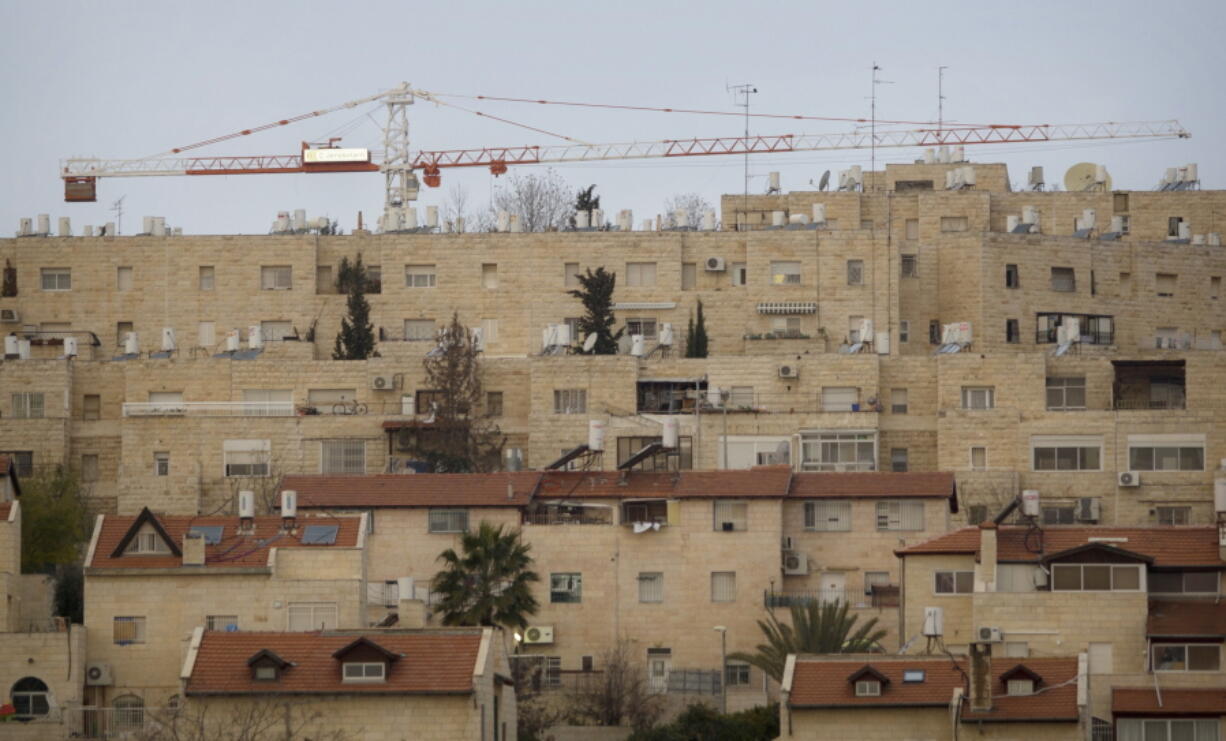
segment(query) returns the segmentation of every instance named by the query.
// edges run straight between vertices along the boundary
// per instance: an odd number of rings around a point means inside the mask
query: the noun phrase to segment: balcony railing
[[[1118,410],[1183,410],[1187,407],[1184,398],[1175,398],[1173,399],[1113,399],[1113,409]]]
[[[1114,345],[1114,335],[1113,330],[1091,330],[1081,329],[1079,337],[1079,343],[1089,345]],[[1035,340],[1036,344],[1053,344],[1058,342],[1057,328],[1036,330]]]
[[[383,605],[389,607],[397,606],[401,598],[400,591],[398,583],[374,582],[367,582],[367,603],[373,605]],[[436,604],[440,601],[441,597],[438,593],[431,592],[428,583],[419,583],[415,581],[413,587],[413,595],[404,599],[414,599],[422,601],[428,606]]]
[[[855,590],[839,589],[788,590],[782,591],[764,591],[764,605],[769,608],[779,607],[806,606],[813,603],[830,604],[841,602],[849,602],[854,608],[862,605],[876,608],[899,607],[900,588],[896,585],[875,585],[870,595]]]
[[[124,417],[153,416],[228,417],[252,416],[259,417],[282,417],[293,416],[297,413],[293,402],[124,402],[122,412]]]
[[[74,707],[61,710],[60,717],[70,738],[109,739],[136,737],[143,737],[143,733],[165,726],[176,712],[172,709],[150,708]]]
[[[576,514],[558,512],[524,513],[522,523],[528,525],[612,525],[612,510],[607,510]]]

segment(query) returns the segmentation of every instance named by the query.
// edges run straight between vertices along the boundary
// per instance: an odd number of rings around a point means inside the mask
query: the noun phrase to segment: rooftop
[[[303,508],[385,507],[389,508],[447,506],[480,507],[522,506],[528,502],[532,492],[541,476],[539,472],[500,473],[484,474],[410,474],[348,475],[287,475],[282,479],[281,489],[298,491],[298,507]]]
[[[1226,688],[1206,689],[1180,689],[1162,688],[1160,700],[1154,688],[1127,688],[1117,687],[1112,690],[1112,712],[1117,715],[1192,715],[1201,714],[1211,716],[1221,715],[1226,707]]]
[[[1146,635],[1166,637],[1210,637],[1219,638],[1226,637],[1226,603],[1216,601],[1180,600],[1151,600],[1149,604],[1149,614]]]

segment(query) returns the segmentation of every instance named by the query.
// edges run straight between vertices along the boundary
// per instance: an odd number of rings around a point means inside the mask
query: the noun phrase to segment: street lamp
[[[726,637],[727,627],[720,625],[712,629],[721,634],[721,647],[720,680],[721,695],[720,702],[720,714],[727,714],[727,682],[726,659]]]

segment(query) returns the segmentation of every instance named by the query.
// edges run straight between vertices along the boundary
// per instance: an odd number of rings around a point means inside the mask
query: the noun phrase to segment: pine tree
[[[359,254],[354,262],[350,263],[347,257],[342,259],[338,272],[337,286],[338,290],[347,294],[347,304],[348,316],[342,320],[341,329],[336,338],[332,358],[336,360],[363,360],[368,358],[374,353],[375,341],[373,326],[370,321],[370,306],[364,295],[369,287],[367,274]]]
[[[597,339],[590,353],[596,355],[609,355],[616,354],[618,350],[618,341],[624,331],[620,329],[615,333],[611,330],[616,320],[612,308],[616,274],[608,272],[601,266],[594,272],[589,268],[585,274],[576,274],[583,289],[569,291],[570,295],[581,300],[587,313],[578,321],[578,330],[585,336],[595,334]]]
[[[695,358],[708,358],[709,346],[709,340],[706,328],[702,303],[700,299],[697,304],[697,320],[691,317],[686,344],[686,357]]]

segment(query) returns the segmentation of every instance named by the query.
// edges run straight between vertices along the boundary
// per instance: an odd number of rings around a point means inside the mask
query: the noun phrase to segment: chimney
[[[182,550],[182,566],[205,566],[205,539],[202,534],[194,532],[189,532],[184,535]]]
[[[995,592],[998,548],[997,537],[998,531],[995,522],[988,521],[979,525],[980,534],[979,562],[976,567],[975,592]]]
[[[970,686],[971,710],[975,712],[986,712],[992,709],[991,643],[973,643],[969,644],[970,670]]]
[[[397,580],[399,596],[397,607],[398,613],[398,627],[407,628],[425,628],[427,623],[426,606],[424,601],[415,598],[414,579],[410,577],[401,577]]]

